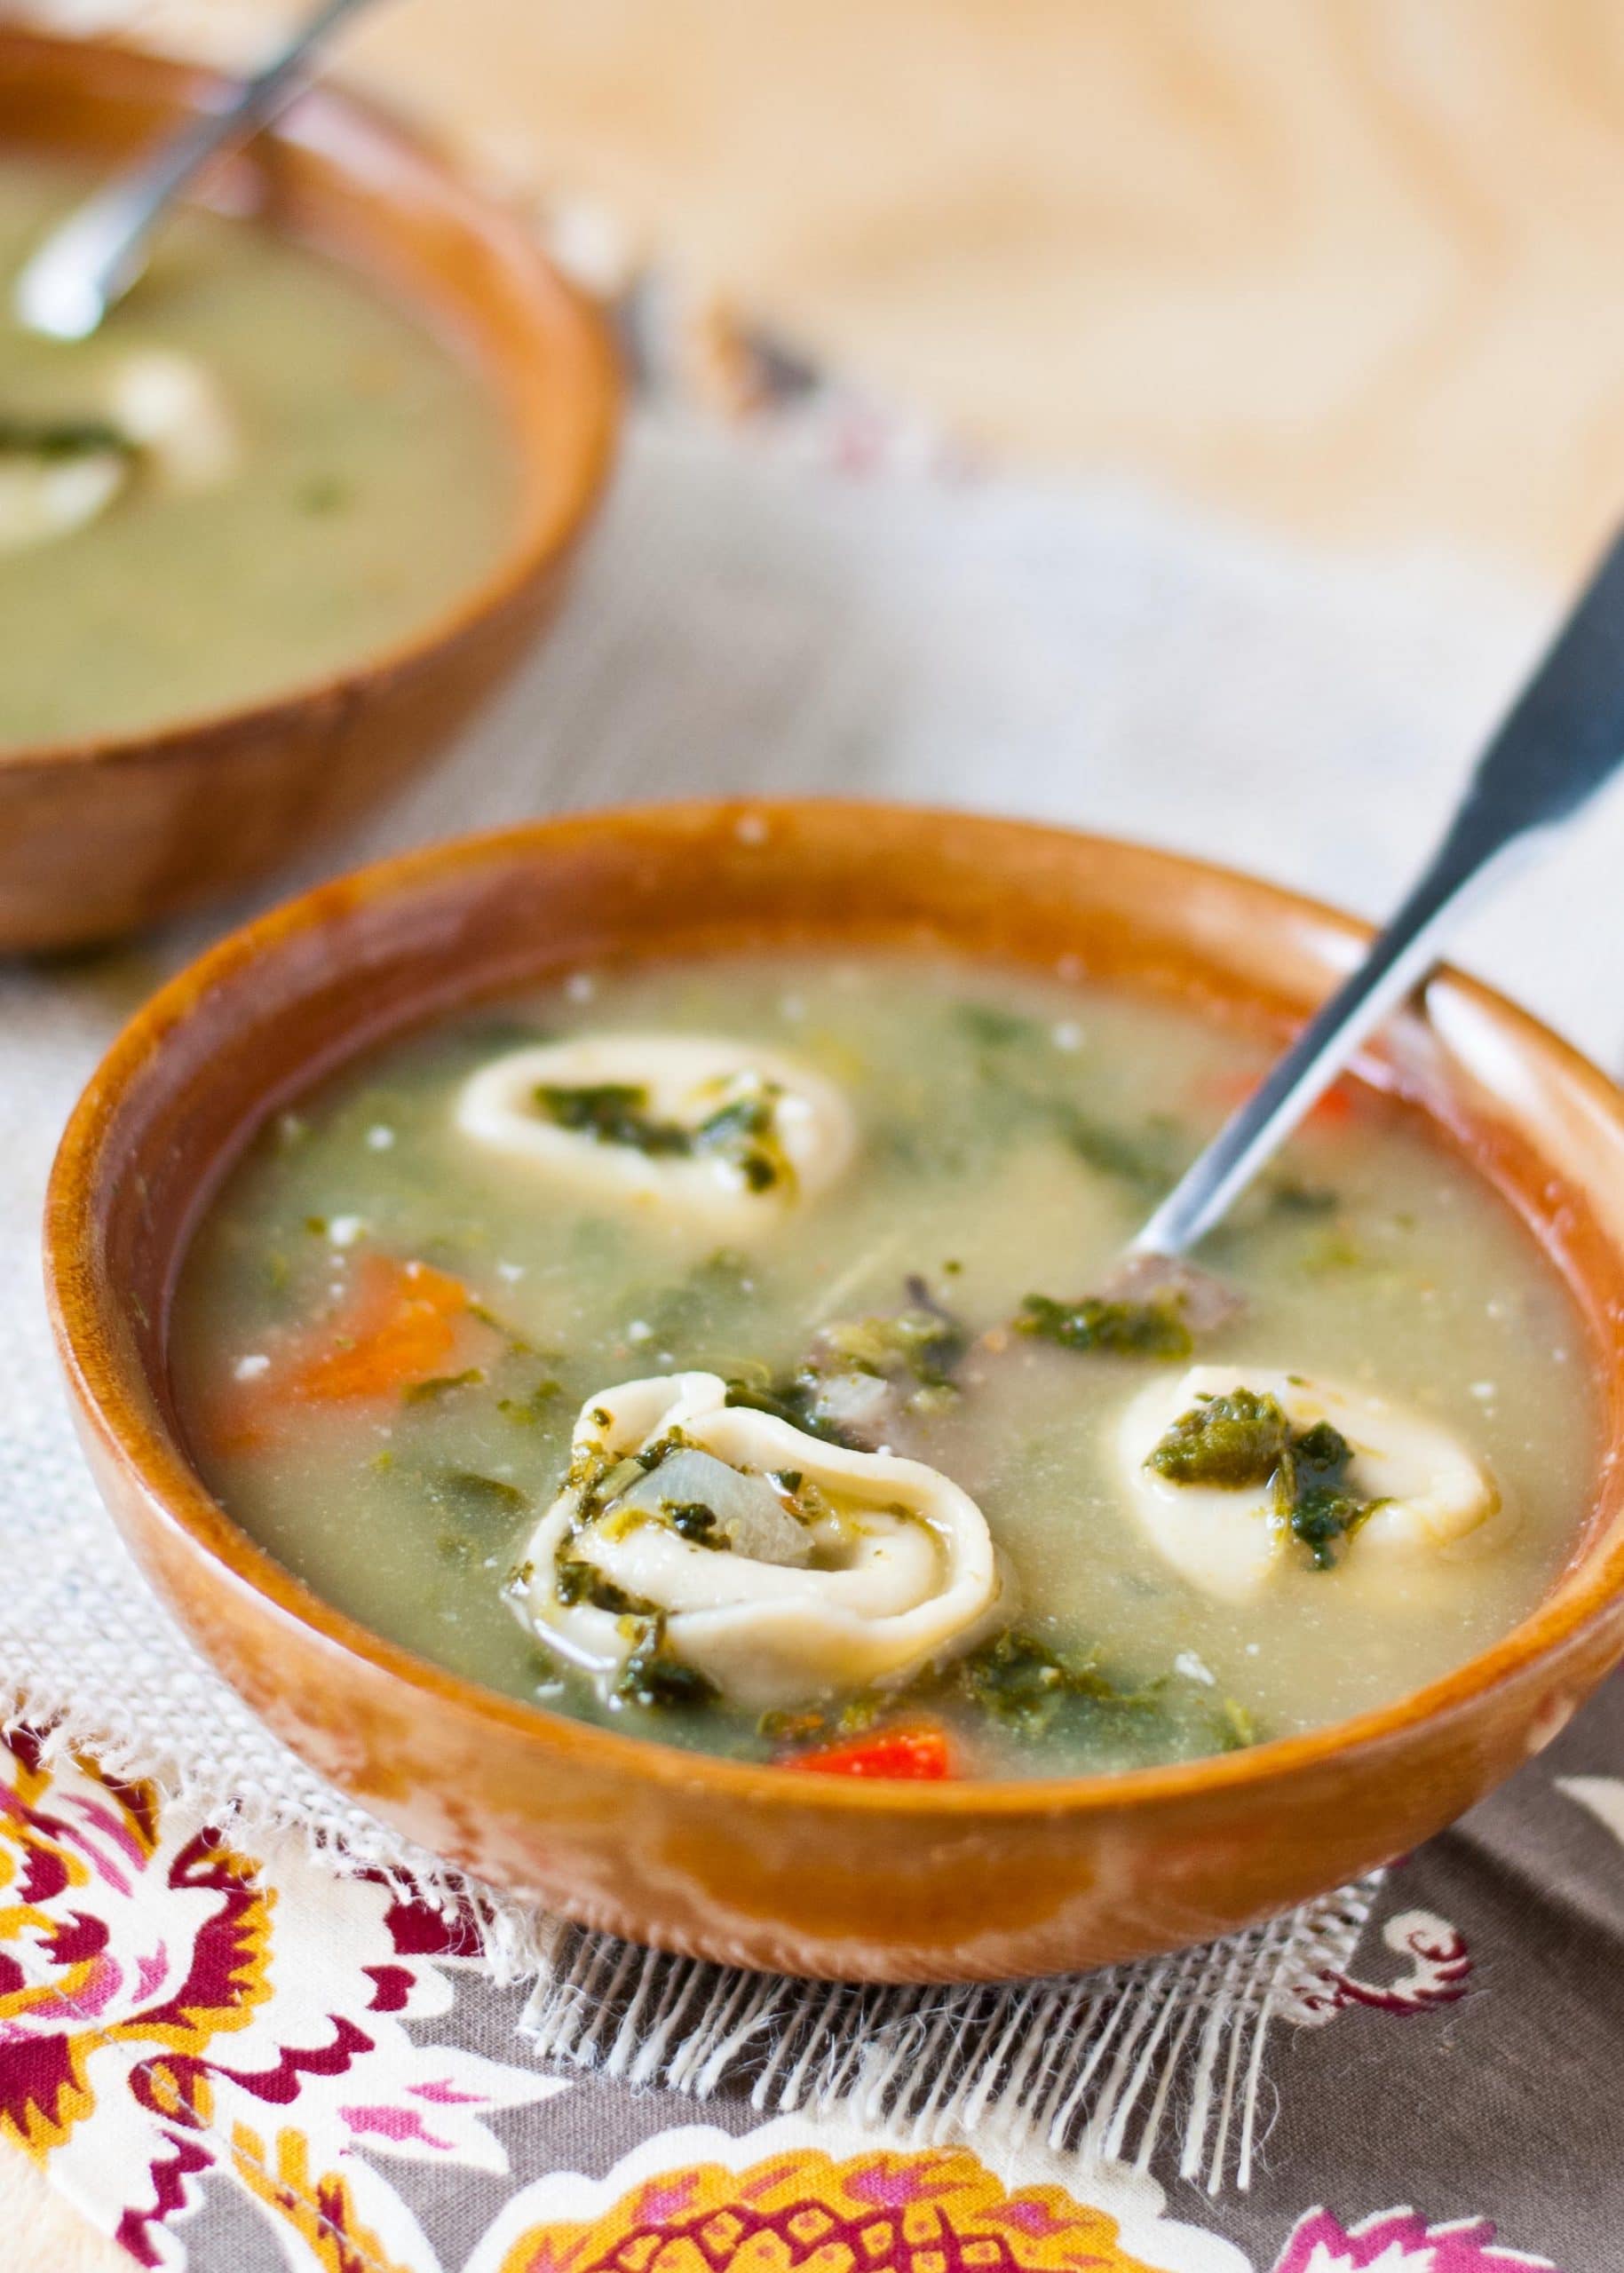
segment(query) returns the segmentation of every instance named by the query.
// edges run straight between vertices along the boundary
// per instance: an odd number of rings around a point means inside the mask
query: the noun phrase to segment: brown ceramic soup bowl
[[[606,482],[618,416],[617,362],[601,319],[551,270],[519,223],[476,193],[419,142],[356,99],[324,90],[305,94],[274,127],[210,177],[210,197],[231,210],[246,210],[344,260],[471,354],[506,416],[517,513],[503,553],[449,611],[391,652],[360,657],[341,675],[248,707],[111,739],[0,749],[0,950],[54,948],[107,939],[241,886],[368,807],[432,756],[521,655],[557,607],[575,545]],[[109,44],[51,38],[0,26],[0,148],[115,166],[216,101],[220,83],[204,71]]]
[[[200,1648],[287,1742],[368,1809],[457,1864],[596,1928],[714,1959],[838,1978],[938,1980],[1042,1975],[1173,1948],[1263,1919],[1395,1855],[1443,1826],[1549,1741],[1624,1650],[1624,1097],[1562,1042],[1498,996],[1449,971],[1394,1026],[1375,1071],[1437,1123],[1442,1140],[1505,1192],[1568,1283],[1589,1337],[1606,1448],[1566,1568],[1532,1617],[1444,1681],[1356,1721],[1198,1762],[1075,1780],[892,1784],[797,1776],[630,1738],[488,1693],[393,1646],[318,1600],[237,1529],[199,1479],[170,1394],[165,1342],[171,1289],[197,1216],[254,1129],[353,1052],[452,1009],[582,962],[773,944],[930,943],[1042,970],[1073,955],[1090,974],[1176,994],[1282,1034],[1331,987],[1368,937],[1359,923],[1254,880],[1147,850],[1063,832],[927,810],[808,801],[662,805],[541,823],[408,856],[325,886],[232,936],[158,994],[114,1046],[67,1128],[50,1192],[46,1247],[56,1332],[86,1451],[105,1498],[144,1566]]]

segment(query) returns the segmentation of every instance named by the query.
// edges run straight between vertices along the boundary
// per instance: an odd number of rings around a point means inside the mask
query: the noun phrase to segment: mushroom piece
[[[732,1703],[750,1710],[797,1705],[866,1687],[899,1685],[929,1665],[967,1651],[1009,1615],[1007,1592],[982,1511],[952,1480],[920,1462],[833,1446],[756,1409],[729,1406],[719,1376],[695,1373],[623,1383],[590,1400],[577,1419],[566,1485],[536,1527],[510,1590],[515,1608],[547,1647],[590,1675],[611,1697],[635,1655],[654,1650]]]
[[[812,1069],[773,1050],[725,1039],[624,1033],[527,1047],[487,1063],[463,1083],[455,1107],[456,1126],[471,1141],[577,1190],[688,1218],[708,1234],[741,1238],[772,1227],[789,1207],[815,1196],[841,1176],[857,1147],[854,1118],[843,1093]]]
[[[1208,1365],[1190,1368],[1176,1381],[1155,1380],[1129,1405],[1118,1427],[1117,1449],[1130,1507],[1156,1550],[1183,1576],[1207,1593],[1235,1602],[1249,1599],[1292,1564],[1347,1566],[1360,1572],[1437,1553],[1476,1530],[1500,1509],[1500,1494],[1485,1468],[1441,1424],[1367,1392],[1271,1368]],[[1298,1493],[1282,1489],[1281,1468]]]

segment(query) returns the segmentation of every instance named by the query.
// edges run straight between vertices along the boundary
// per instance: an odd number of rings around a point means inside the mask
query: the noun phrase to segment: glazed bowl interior
[[[463,182],[425,146],[353,96],[321,89],[305,93],[270,128],[211,169],[199,194],[218,212],[255,218],[330,256],[378,286],[433,333],[455,344],[472,363],[503,415],[511,466],[512,514],[505,541],[478,581],[440,621],[428,622],[390,652],[356,656],[356,669],[383,669],[399,653],[430,646],[489,606],[575,532],[600,487],[613,431],[614,384],[599,329],[519,228]],[[0,25],[0,150],[113,170],[217,103],[222,83],[208,71],[107,43],[59,39]],[[40,749],[0,749],[0,764],[39,758]],[[103,749],[125,739],[113,735],[78,747]]]
[[[1138,848],[960,814],[813,802],[661,806],[544,823],[412,856],[321,889],[233,937],[160,994],[116,1044],[73,1119],[52,1180],[47,1254],[58,1335],[91,1466],[136,1550],[203,1649],[292,1744],[376,1810],[463,1865],[632,1937],[741,1961],[851,1977],[949,1978],[1040,1973],[1178,1945],[1268,1915],[1384,1859],[1443,1824],[1549,1738],[1624,1648],[1624,1104],[1595,1069],[1502,999],[1448,971],[1394,1025],[1369,1070],[1435,1121],[1444,1141],[1507,1196],[1569,1286],[1590,1349],[1604,1446],[1590,1505],[1549,1596],[1514,1631],[1439,1683],[1358,1720],[1194,1763],[1050,1782],[862,1785],[680,1753],[489,1694],[372,1635],[319,1601],[245,1537],[211,1498],[193,1464],[170,1388],[167,1320],[178,1272],[198,1215],[257,1128],[330,1069],[391,1034],[572,967],[779,944],[923,946],[1153,990],[1281,1034],[1335,983],[1368,936],[1356,922],[1252,880]]]

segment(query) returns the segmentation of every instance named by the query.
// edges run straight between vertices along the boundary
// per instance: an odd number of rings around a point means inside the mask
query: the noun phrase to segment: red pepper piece
[[[956,1773],[947,1732],[931,1723],[881,1730],[857,1738],[793,1755],[779,1764],[789,1769],[813,1773],[890,1780],[946,1780]]]

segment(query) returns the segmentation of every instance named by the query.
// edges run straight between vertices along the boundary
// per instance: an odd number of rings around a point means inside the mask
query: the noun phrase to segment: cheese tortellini
[[[0,416],[0,553],[23,550],[71,535],[105,512],[134,479],[149,478],[174,491],[209,488],[229,476],[239,457],[235,425],[215,380],[194,358],[173,351],[148,348],[126,351],[98,373],[76,408],[63,415]]]
[[[1156,1551],[1184,1577],[1209,1595],[1238,1602],[1251,1598],[1292,1562],[1343,1563],[1360,1572],[1430,1555],[1473,1532],[1499,1509],[1499,1493],[1486,1470],[1443,1425],[1362,1390],[1269,1368],[1208,1365],[1148,1386],[1128,1407],[1118,1428],[1117,1452],[1130,1507]],[[1279,1488],[1282,1461],[1297,1496]]]
[[[816,1071],[777,1051],[726,1039],[615,1032],[523,1048],[481,1066],[463,1086],[456,1105],[456,1123],[464,1136],[535,1172],[586,1193],[630,1203],[735,1239],[771,1227],[792,1207],[814,1196],[840,1176],[857,1149],[854,1117],[843,1093]]]
[[[535,1528],[511,1590],[515,1607],[549,1649],[595,1677],[605,1694],[668,1702],[717,1694],[746,1710],[790,1707],[868,1687],[898,1685],[929,1665],[968,1651],[1008,1614],[1003,1581],[984,1516],[965,1493],[937,1470],[913,1461],[833,1446],[770,1414],[727,1405],[725,1383],[713,1374],[692,1373],[624,1383],[588,1402],[574,1426],[572,1466],[563,1491]]]

